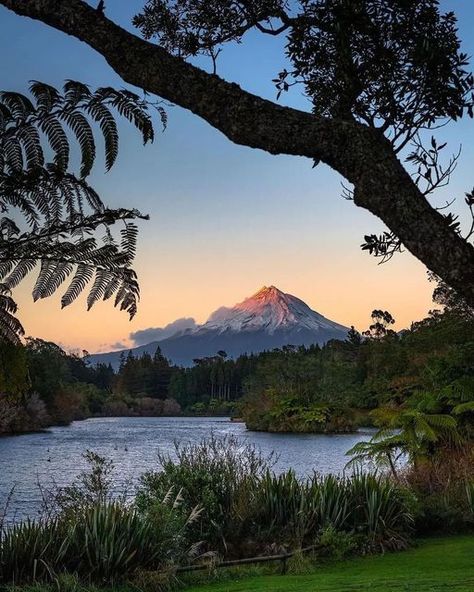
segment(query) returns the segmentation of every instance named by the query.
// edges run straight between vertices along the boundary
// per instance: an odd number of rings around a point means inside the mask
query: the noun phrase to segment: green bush
[[[408,545],[413,529],[414,500],[408,491],[382,476],[362,474],[356,474],[349,478],[340,478],[330,475],[322,477],[316,475],[311,478],[299,480],[291,470],[278,476],[268,472],[256,481],[251,496],[246,500],[239,500],[239,507],[248,509],[245,516],[247,531],[251,531],[253,524],[253,535],[269,543],[279,542],[293,548],[315,543],[328,528],[338,532],[355,533],[364,537],[368,547],[379,550],[404,548]]]
[[[144,516],[135,509],[120,502],[105,502],[81,508],[73,515],[70,509],[64,516],[41,522],[26,521],[4,531],[0,539],[0,583],[51,582],[64,572],[76,574],[85,581],[101,584],[118,582],[134,575],[137,570],[165,570],[169,566],[180,562],[186,553],[186,538],[183,532],[189,520],[182,523],[176,519],[176,499],[170,497],[162,503],[162,509],[157,503],[150,515]]]
[[[63,563],[68,554],[68,541],[62,524],[57,520],[50,520],[46,522],[36,522],[27,520],[0,532],[0,583],[14,583],[31,582],[38,580],[50,579],[51,575],[55,573]]]
[[[118,503],[104,503],[90,507],[79,513],[68,531],[68,552],[67,563],[70,570],[84,576],[95,582],[114,582],[132,573],[139,568],[156,567],[163,562],[164,544],[159,532],[150,521],[145,520],[133,509]]]
[[[407,547],[411,536],[414,531],[414,512],[416,504],[416,500],[409,490],[398,485],[388,478],[374,474],[366,474],[360,473],[352,476],[347,482],[348,494],[350,506],[349,525],[354,532],[365,534],[368,538],[369,543],[374,550],[399,550]]]
[[[228,539],[233,538],[236,525],[230,520],[233,501],[245,484],[263,475],[271,466],[273,461],[272,457],[266,458],[252,445],[242,443],[234,437],[218,438],[213,436],[197,444],[175,445],[176,459],[166,456],[160,455],[161,470],[146,473],[141,479],[136,498],[137,508],[146,513],[165,497],[170,490],[179,491],[182,497],[181,511],[187,516],[198,507],[202,510],[198,519],[190,527],[189,532],[192,541],[205,541],[209,549],[225,551]]]

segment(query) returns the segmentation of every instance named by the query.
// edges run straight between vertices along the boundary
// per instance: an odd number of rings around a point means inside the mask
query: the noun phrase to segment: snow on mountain
[[[220,350],[225,350],[231,358],[246,353],[256,353],[290,344],[296,346],[300,345],[323,344],[331,339],[345,339],[348,329],[343,326],[324,317],[295,296],[284,293],[274,286],[264,287],[252,296],[232,307],[221,307],[211,314],[206,323],[186,329],[164,339],[159,339],[132,349],[134,355],[139,356],[145,353],[153,354],[159,346],[166,357],[176,364],[187,366],[192,364],[193,359],[213,355]],[[90,355],[91,364],[109,363],[118,368],[121,351]]]
[[[297,297],[284,293],[274,286],[267,287],[263,286],[257,293],[231,308],[223,307],[212,313],[207,322],[194,331],[198,333],[204,331],[217,331],[221,333],[228,330],[236,332],[245,331],[263,330],[270,334],[274,334],[276,330],[283,329],[288,330],[296,327],[313,331],[318,331],[322,329],[339,329],[343,331],[348,331],[345,327],[327,319],[318,313],[309,308],[309,306]]]

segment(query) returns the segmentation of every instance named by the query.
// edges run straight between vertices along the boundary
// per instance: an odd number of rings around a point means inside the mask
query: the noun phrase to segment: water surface
[[[363,430],[355,434],[329,435],[301,434],[273,434],[247,431],[244,424],[232,422],[227,418],[176,418],[101,418],[75,422],[66,427],[53,427],[48,432],[11,437],[0,438],[0,513],[8,493],[14,486],[14,494],[9,509],[9,515],[19,519],[26,516],[35,517],[41,508],[41,496],[38,486],[38,481],[48,488],[54,482],[60,486],[68,485],[86,465],[81,455],[88,449],[112,459],[115,465],[116,483],[121,486],[128,482],[136,483],[139,476],[148,470],[157,468],[157,451],[173,455],[174,441],[185,442],[197,442],[213,433],[217,436],[234,435],[241,440],[255,444],[267,455],[274,451],[279,457],[273,470],[282,471],[291,467],[300,475],[310,474],[315,470],[321,473],[342,473],[348,459],[345,453],[358,441],[368,439],[371,431]]]

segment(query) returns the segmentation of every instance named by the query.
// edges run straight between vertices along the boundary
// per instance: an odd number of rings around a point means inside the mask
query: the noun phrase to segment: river
[[[116,482],[120,487],[126,483],[136,484],[141,473],[158,467],[156,455],[157,451],[173,454],[174,442],[197,442],[213,433],[217,436],[233,435],[260,448],[265,456],[273,452],[279,457],[273,469],[278,472],[292,467],[298,475],[310,474],[315,470],[322,474],[342,472],[348,460],[345,454],[356,442],[368,439],[372,434],[371,430],[362,430],[355,434],[328,435],[314,434],[273,434],[247,431],[244,424],[232,422],[227,418],[178,417],[164,418],[99,418],[73,422],[70,426],[50,428],[47,432],[0,438],[0,514],[10,491],[14,489],[8,512],[9,519],[15,521],[28,516],[35,518],[41,508],[41,495],[38,482],[48,488],[54,483],[60,486],[68,485],[86,465],[82,456],[87,448],[114,461]]]

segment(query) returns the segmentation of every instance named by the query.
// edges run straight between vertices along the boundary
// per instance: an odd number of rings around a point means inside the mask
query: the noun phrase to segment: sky
[[[342,324],[365,330],[374,307],[390,310],[400,329],[425,316],[430,307],[433,285],[428,282],[425,267],[407,252],[382,265],[359,248],[365,234],[381,232],[385,227],[378,219],[341,197],[341,177],[323,164],[314,169],[310,160],[289,156],[277,156],[235,145],[201,119],[175,106],[166,106],[170,123],[164,133],[158,133],[154,144],[143,147],[137,132],[127,125],[120,125],[120,153],[115,167],[107,174],[100,160],[89,180],[110,207],[135,207],[150,215],[150,222],[141,222],[136,268],[142,288],[138,315],[131,321],[109,302],[97,304],[87,313],[84,297],[60,312],[60,291],[53,297],[33,304],[31,293],[34,276],[23,283],[14,293],[27,334],[59,343],[66,348],[105,351],[133,345],[131,333],[165,325],[183,317],[193,317],[199,323],[204,322],[213,310],[239,302],[265,285],[273,285],[300,298],[323,315]],[[100,55],[80,42],[38,22],[19,17],[0,6],[0,53],[3,57],[0,89],[25,92],[31,79],[59,86],[67,79],[77,79],[94,87],[110,85],[120,88],[125,86]],[[281,40],[250,33],[239,46],[227,46],[219,60],[218,74],[254,93],[275,100],[275,90],[271,81],[284,63]],[[473,187],[474,123],[467,119],[438,131],[437,137],[448,142],[453,152],[462,144],[461,161],[449,187],[437,195],[437,205],[456,196],[454,211],[461,213],[464,193]],[[474,56],[474,3],[469,0],[441,0],[442,9],[456,11],[464,51]],[[132,30],[131,19],[142,7],[144,0],[107,0],[107,17]],[[309,109],[305,98],[295,91],[279,101],[301,109]]]

